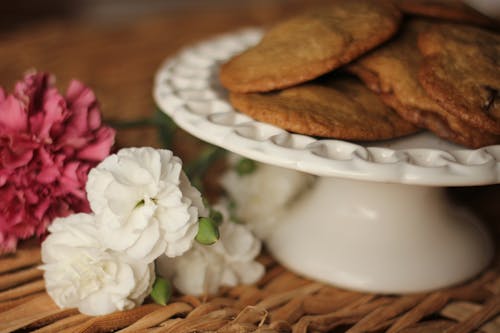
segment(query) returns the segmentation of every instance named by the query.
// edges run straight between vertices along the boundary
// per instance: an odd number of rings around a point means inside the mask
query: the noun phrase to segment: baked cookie
[[[433,25],[427,21],[421,20],[411,20],[403,25],[402,30],[397,38],[364,56],[350,65],[347,69],[361,78],[371,90],[379,94],[384,103],[395,109],[401,117],[418,126],[428,129],[444,139],[472,148],[476,148],[500,142],[500,137],[483,131],[469,125],[458,117],[447,111],[428,96],[418,80],[418,72],[424,58],[417,50],[417,38],[419,33]]]
[[[266,93],[230,93],[230,101],[235,108],[259,121],[265,122],[296,133],[315,136],[352,140],[377,140],[388,139],[414,133],[417,129],[411,124],[400,117],[392,110],[381,102],[379,98],[354,77],[331,77],[278,91]]]
[[[400,10],[404,13],[414,15],[460,22],[492,27],[498,26],[498,22],[482,14],[458,0],[394,0],[395,3]]]
[[[401,14],[393,4],[381,3],[368,0],[345,1],[341,0],[334,0],[332,4],[326,7],[318,8],[278,24],[267,32],[259,44],[233,58],[222,66],[220,74],[220,80],[223,86],[233,92],[263,92],[292,86],[318,77],[352,60],[391,37],[398,30]]]
[[[500,98],[498,94],[500,87],[500,35],[491,32],[468,26],[444,24],[434,26],[420,34],[418,38],[418,46],[425,58],[419,72],[419,80],[429,96],[449,112],[453,114],[472,126],[494,134],[500,134]]]

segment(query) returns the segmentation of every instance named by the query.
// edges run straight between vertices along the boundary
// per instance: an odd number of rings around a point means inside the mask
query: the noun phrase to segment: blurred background
[[[280,8],[284,7],[309,5],[326,1],[316,0],[248,0],[244,1],[222,0],[103,0],[48,0],[44,1],[34,0],[17,1],[10,1],[2,4],[0,27],[4,30],[18,27],[26,24],[54,19],[63,19],[97,23],[114,24],[122,21],[133,20],[156,13],[161,13],[165,15],[174,15],[180,12],[194,10],[199,11],[216,9],[229,12],[239,9],[243,10],[263,8]]]
[[[33,22],[55,19],[65,19],[97,22],[111,24],[125,20],[133,20],[145,15],[161,12],[171,15],[178,11],[193,10],[210,10],[215,7],[219,10],[230,11],[239,8],[272,7],[293,6],[317,3],[322,1],[314,0],[248,0],[242,1],[222,0],[102,0],[26,0],[22,1],[4,1],[0,15],[0,29],[4,30],[13,28]],[[498,17],[500,13],[500,0],[463,0],[485,14]]]
[[[328,2],[327,0],[250,0],[246,1],[216,0],[25,0],[21,1],[3,1],[0,13],[0,85],[10,90],[15,81],[20,79],[25,71],[32,69],[50,72],[56,76],[58,88],[64,90],[71,78],[76,78],[88,85],[96,92],[105,119],[113,121],[127,121],[150,116],[155,109],[151,94],[154,74],[163,60],[195,42],[223,33],[250,26],[266,26],[284,17],[316,4]],[[155,132],[146,128],[119,131],[117,141],[119,146],[157,145]]]

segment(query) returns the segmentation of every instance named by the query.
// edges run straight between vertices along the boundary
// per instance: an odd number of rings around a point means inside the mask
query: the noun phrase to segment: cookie
[[[500,87],[500,35],[492,32],[469,26],[443,24],[434,26],[420,34],[418,38],[418,46],[425,58],[419,72],[419,80],[429,96],[436,101],[446,110],[472,126],[496,135],[500,134],[500,98],[498,94]]]
[[[235,108],[259,121],[265,122],[293,132],[307,135],[350,140],[377,140],[388,139],[414,133],[417,129],[411,124],[400,117],[392,110],[381,102],[377,96],[356,79],[352,77],[330,78],[307,83],[278,91],[266,93],[230,93],[230,101]]]
[[[379,94],[384,103],[396,110],[400,116],[417,126],[428,129],[442,138],[470,148],[476,148],[500,142],[500,136],[487,133],[471,126],[443,108],[439,104],[429,97],[418,80],[418,72],[424,58],[417,50],[417,38],[419,33],[433,25],[427,21],[419,20],[412,20],[404,24],[398,37],[381,47],[364,56],[346,68],[361,78],[371,90]]]
[[[473,24],[490,27],[498,27],[498,22],[476,11],[459,0],[394,0],[398,8],[404,13],[414,15],[460,22]]]
[[[331,5],[315,9],[278,24],[267,32],[260,43],[233,58],[221,67],[220,78],[222,85],[232,92],[262,92],[285,88],[314,79],[352,60],[388,39],[397,31],[401,17],[400,13],[394,5],[365,0],[348,1],[340,0],[334,1]]]

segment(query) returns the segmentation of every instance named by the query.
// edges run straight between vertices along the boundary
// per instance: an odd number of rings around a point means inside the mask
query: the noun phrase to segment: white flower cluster
[[[155,277],[153,264],[132,259],[119,252],[111,250],[103,246],[99,240],[97,226],[92,215],[86,214],[77,214],[68,217],[55,219],[49,229],[51,234],[42,244],[42,260],[45,264],[43,268],[47,291],[59,307],[66,308],[78,307],[80,312],[91,315],[98,315],[132,308],[142,303],[145,297],[149,294]]]
[[[232,167],[223,176],[221,182],[222,186],[234,203],[234,215],[248,226],[260,239],[265,240],[272,231],[275,224],[279,218],[300,194],[304,193],[313,183],[316,178],[314,176],[293,170],[255,162],[257,167],[253,172],[243,175],[238,174],[235,170],[236,163],[242,159],[238,155],[232,154],[229,157],[229,163]]]
[[[151,262],[163,253],[169,256],[180,256],[191,247],[198,228],[198,217],[207,215],[208,211],[203,205],[200,193],[189,182],[182,170],[182,161],[167,150],[157,150],[150,148],[128,148],[108,157],[97,167],[89,172],[86,190],[91,207],[96,216],[98,226],[104,244],[111,249],[125,253],[135,259]]]
[[[89,173],[86,190],[93,214],[77,214],[55,220],[49,229],[50,234],[42,244],[42,260],[47,292],[61,308],[77,307],[83,314],[100,315],[120,310],[129,309],[141,304],[151,290],[155,277],[154,263],[157,258],[179,258],[180,265],[172,264],[177,277],[174,283],[182,293],[199,293],[197,289],[182,286],[197,282],[198,277],[184,274],[185,270],[224,270],[224,279],[211,286],[210,292],[215,292],[219,285],[225,281],[251,283],[262,275],[262,267],[252,263],[254,271],[247,275],[249,267],[241,267],[239,251],[243,251],[253,260],[260,250],[260,242],[243,231],[233,231],[238,227],[225,223],[220,230],[228,233],[229,244],[222,242],[214,247],[235,256],[234,260],[217,261],[212,264],[198,259],[211,251],[204,246],[193,244],[198,231],[199,218],[208,216],[208,210],[204,207],[200,193],[190,183],[183,171],[181,161],[169,151],[150,148],[126,148],[107,158]]]
[[[196,295],[211,294],[216,292],[220,286],[234,286],[240,283],[249,284],[258,281],[264,273],[264,266],[254,260],[261,250],[261,241],[243,225],[235,223],[229,220],[226,205],[221,203],[215,208],[223,214],[223,222],[219,228],[221,236],[218,242],[210,246],[202,246],[195,244],[192,249],[182,256],[174,258],[163,256],[156,261],[156,268],[159,275],[171,280],[176,288],[182,293]]]

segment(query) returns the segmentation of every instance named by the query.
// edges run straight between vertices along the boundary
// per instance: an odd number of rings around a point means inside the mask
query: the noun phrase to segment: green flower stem
[[[105,121],[106,124],[116,129],[128,129],[132,128],[145,127],[156,126],[155,120],[151,117],[149,118],[143,118],[127,121],[118,120],[114,120],[110,119]]]
[[[177,126],[173,120],[167,115],[158,108],[157,108],[156,112],[153,117],[153,120],[157,126],[159,140],[164,148],[171,148],[173,145],[173,140],[174,134],[177,128]]]
[[[167,280],[161,277],[157,276],[152,288],[151,294],[150,294],[152,299],[158,304],[162,305],[166,305],[169,301],[171,297],[172,293],[172,286],[169,280]]]

